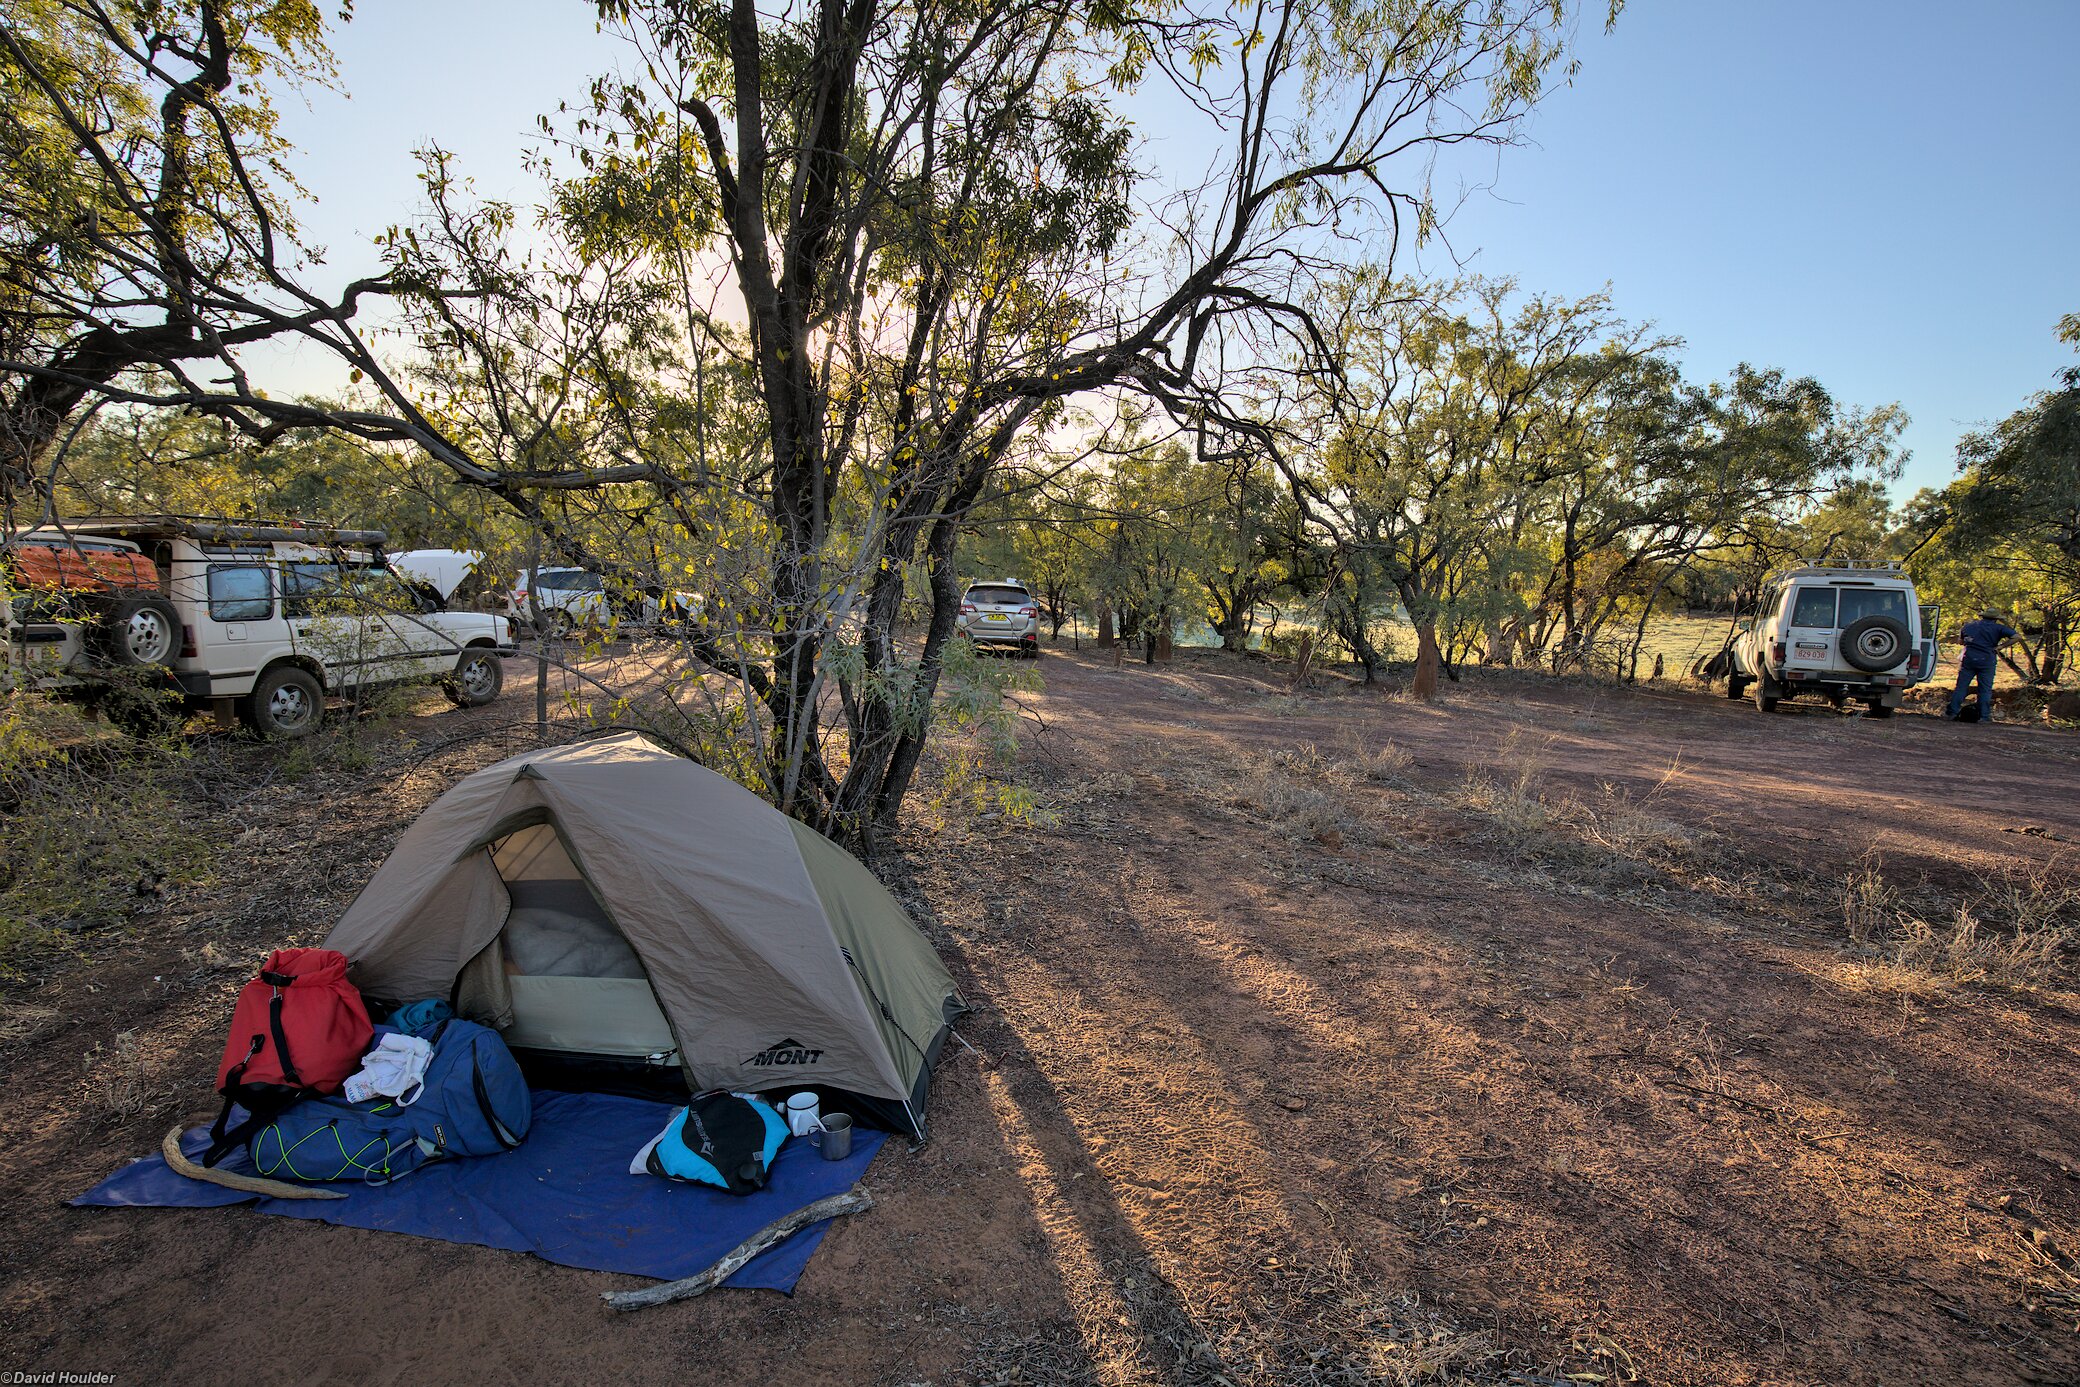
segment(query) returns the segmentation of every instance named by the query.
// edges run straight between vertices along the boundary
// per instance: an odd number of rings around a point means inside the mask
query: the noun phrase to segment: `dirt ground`
[[[1053,822],[1034,827],[925,807],[880,867],[944,953],[975,1012],[935,1081],[932,1142],[914,1153],[893,1142],[867,1176],[878,1207],[834,1228],[791,1299],[750,1291],[610,1317],[597,1293],[636,1283],[500,1252],[228,1211],[80,1211],[61,1204],[204,1104],[231,995],[269,946],[317,940],[416,812],[461,772],[517,749],[524,691],[473,714],[426,708],[381,734],[366,766],[275,776],[261,747],[222,745],[219,877],[118,930],[30,954],[6,989],[0,1044],[0,1370],[105,1371],[121,1380],[994,1383],[1598,1382],[1779,1384],[2080,1383],[2080,998],[2050,975],[2033,984],[1946,977],[1845,926],[1844,883],[1882,873],[1888,909],[1935,921],[2072,872],[2080,838],[2080,737],[2036,727],[1779,713],[1679,690],[1621,691],[1506,674],[1468,681],[1431,706],[1341,683],[1296,694],[1265,664],[1185,653],[1168,669],[1050,651],[1025,710],[1018,775]]]

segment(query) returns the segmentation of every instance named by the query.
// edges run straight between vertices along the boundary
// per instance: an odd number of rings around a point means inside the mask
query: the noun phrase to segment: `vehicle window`
[[[537,577],[537,586],[543,590],[590,592],[602,591],[604,586],[602,575],[584,570],[562,569],[558,570],[541,570]]]
[[[1868,616],[1889,617],[1905,625],[1907,618],[1906,593],[1897,589],[1845,589],[1840,590],[1840,622],[1844,626]]]
[[[1824,587],[1803,587],[1797,592],[1790,621],[1791,626],[1811,628],[1835,628],[1836,589]]]
[[[1031,595],[1023,589],[1001,585],[977,586],[969,588],[965,599],[971,602],[1001,605],[1022,605],[1032,603]]]
[[[284,615],[292,617],[307,617],[323,611],[339,611],[347,595],[341,568],[337,563],[299,562],[285,565],[282,570]]]
[[[417,593],[395,573],[385,570],[361,567],[350,574],[356,592],[370,607],[389,612],[420,612],[421,604]]]
[[[209,614],[213,620],[221,622],[258,621],[269,619],[273,610],[273,597],[268,570],[258,566],[211,565],[206,573]]]

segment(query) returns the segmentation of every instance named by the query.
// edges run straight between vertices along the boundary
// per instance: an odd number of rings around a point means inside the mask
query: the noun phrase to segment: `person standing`
[[[1993,692],[1998,647],[2004,642],[2020,638],[2020,632],[2007,625],[1998,611],[1987,609],[1977,619],[1964,624],[1960,632],[1961,645],[1956,684],[1948,704],[1946,716],[1955,719],[1963,707],[1970,685],[1977,683],[1978,721],[1990,723],[1992,716]]]

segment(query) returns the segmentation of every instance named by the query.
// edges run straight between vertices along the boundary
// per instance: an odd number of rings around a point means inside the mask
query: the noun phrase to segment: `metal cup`
[[[830,1161],[842,1160],[849,1156],[852,1136],[852,1120],[848,1114],[832,1112],[822,1115],[822,1132],[819,1142],[824,1160]]]

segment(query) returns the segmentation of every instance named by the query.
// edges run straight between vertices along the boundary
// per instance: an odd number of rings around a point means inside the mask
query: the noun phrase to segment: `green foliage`
[[[185,751],[166,741],[136,740],[89,720],[82,711],[32,693],[0,694],[0,812],[9,828],[0,838],[0,953],[47,931],[77,932],[119,925],[172,889],[207,878],[212,850],[189,826],[184,798],[191,791]]]
[[[1986,606],[2008,613],[2025,638],[2004,649],[2002,657],[2034,683],[2055,684],[2064,677],[2080,647],[2080,367],[2063,372],[2058,388],[2042,393],[1993,428],[1966,435],[1958,447],[1959,478],[1938,494],[1924,493],[1910,506],[1911,526],[1928,546],[1915,562],[1916,581],[1944,601],[1955,617]],[[2061,324],[2061,338],[2080,347],[2080,315],[2069,315]]]

